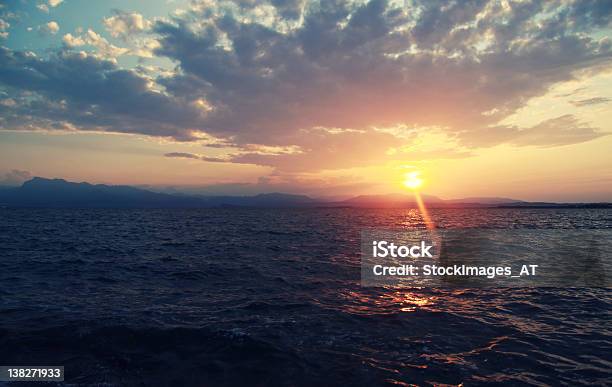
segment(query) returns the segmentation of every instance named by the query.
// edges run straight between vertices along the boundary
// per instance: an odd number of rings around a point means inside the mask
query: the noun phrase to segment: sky
[[[499,1],[468,0],[464,1],[144,0],[11,0],[0,2],[0,185],[17,185],[34,176],[111,184],[125,184],[197,193],[243,195],[270,192],[286,192],[328,197],[407,192],[403,181],[416,173],[423,181],[422,192],[444,198],[497,196],[536,201],[612,201],[612,2],[607,0]]]

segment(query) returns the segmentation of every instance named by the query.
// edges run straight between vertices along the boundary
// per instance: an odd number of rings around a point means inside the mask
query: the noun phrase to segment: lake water
[[[367,288],[360,286],[360,231],[369,228],[411,228],[424,226],[417,210],[327,209],[78,210],[0,209],[0,365],[64,365],[68,384],[208,386],[225,385],[294,386],[446,384],[483,385],[612,385],[612,290],[604,288]],[[612,209],[447,209],[431,211],[434,222],[442,228],[612,229]]]

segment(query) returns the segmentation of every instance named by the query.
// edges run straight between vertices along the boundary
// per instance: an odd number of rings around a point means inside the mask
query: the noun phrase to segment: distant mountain
[[[260,194],[253,196],[225,196],[201,197],[209,206],[233,206],[256,207],[310,207],[320,204],[321,202],[304,195],[299,195],[279,193],[270,193],[266,194]]]
[[[382,195],[364,195],[345,200],[333,202],[313,199],[304,195],[277,193],[261,194],[253,196],[191,196],[184,194],[174,194],[154,192],[129,186],[113,186],[98,184],[68,182],[62,179],[48,179],[36,177],[18,187],[0,188],[0,207],[99,208],[199,208],[222,207],[308,208],[319,207],[331,208],[338,207],[363,208],[415,208],[417,204],[413,195],[400,194]],[[429,208],[454,208],[477,207],[518,208],[612,208],[611,203],[564,203],[525,202],[506,198],[488,198],[484,197],[448,200],[444,200],[434,196],[421,195],[424,202]]]
[[[612,203],[559,203],[537,202],[527,202],[508,198],[492,197],[474,197],[459,199],[444,200],[435,196],[425,195],[421,195],[423,201],[427,207],[432,208],[612,208]],[[387,195],[364,195],[355,197],[347,200],[323,204],[327,207],[344,207],[367,208],[417,208],[417,204],[414,195],[394,194]]]
[[[333,203],[340,206],[359,207],[382,208],[410,208],[418,206],[414,195],[398,194],[389,194],[387,195],[363,195],[339,202]],[[524,203],[524,202],[512,199],[492,197],[476,197],[460,199],[444,200],[435,196],[427,195],[421,195],[422,200],[427,206],[436,208],[443,207],[484,207]]]
[[[352,207],[385,208],[395,208],[416,207],[417,205],[414,195],[396,194],[390,194],[386,195],[363,195],[339,202],[331,203],[332,205]],[[427,195],[420,195],[426,204],[440,203],[444,203],[444,201],[438,197]]]
[[[24,183],[21,187],[0,189],[0,206],[17,207],[81,208],[197,208],[235,206],[246,207],[293,207],[316,206],[319,202],[306,196],[278,193],[262,194],[254,196],[229,196],[199,197],[180,194],[173,194],[159,193],[129,186],[112,186],[99,184],[79,183],[69,182],[62,179],[48,179],[36,177]]]
[[[128,186],[93,185],[88,183],[75,183],[60,179],[48,179],[36,177],[24,183],[21,187],[0,190],[0,205],[20,207],[49,207],[72,208],[169,208],[200,207],[205,205],[202,199],[156,193]]]
[[[491,197],[471,197],[467,198],[446,200],[445,201],[446,203],[451,204],[493,204],[497,205],[502,204],[507,204],[526,203],[523,201],[507,198]]]

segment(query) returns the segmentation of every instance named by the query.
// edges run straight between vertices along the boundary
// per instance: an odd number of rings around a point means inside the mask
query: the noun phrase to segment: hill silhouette
[[[304,195],[280,193],[270,193],[251,196],[195,196],[154,192],[145,189],[128,186],[115,186],[109,185],[71,182],[61,179],[50,179],[35,177],[19,187],[0,188],[0,207],[72,208],[201,208],[224,207],[259,207],[264,208],[285,207],[305,208],[322,207],[329,208],[340,207],[363,208],[413,208],[417,206],[414,195],[404,194],[376,195],[362,195],[341,201],[327,201],[314,199]],[[424,202],[429,208],[502,207],[506,208],[593,207],[612,207],[611,203],[563,203],[527,202],[505,198],[488,198],[484,197],[446,200],[430,195],[421,195]]]

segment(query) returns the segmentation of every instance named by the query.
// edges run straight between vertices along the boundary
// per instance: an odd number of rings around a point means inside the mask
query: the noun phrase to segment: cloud
[[[33,177],[29,171],[14,169],[4,174],[4,175],[0,180],[0,185],[7,186],[19,186],[24,182],[29,180]]]
[[[165,157],[174,158],[182,158],[195,159],[199,159],[202,157],[201,156],[194,154],[190,153],[178,152],[170,152],[172,153],[167,153],[164,155]]]
[[[0,68],[2,83],[9,87],[16,106],[3,108],[3,128],[37,128],[129,132],[197,141],[213,137],[217,147],[229,146],[226,161],[267,165],[286,172],[342,168],[389,160],[388,148],[408,145],[411,138],[381,130],[390,127],[438,127],[461,142],[460,146],[488,146],[500,144],[555,146],[597,138],[602,132],[573,118],[554,119],[528,129],[499,124],[533,98],[545,94],[556,84],[610,69],[612,45],[601,30],[610,27],[610,2],[589,1],[549,2],[462,2],[416,1],[404,7],[382,0],[363,2],[336,1],[312,2],[281,0],[269,1],[192,1],[191,7],[166,19],[148,22],[140,14],[117,11],[104,22],[111,35],[124,39],[139,33],[150,40],[142,51],[173,61],[177,68],[158,77],[121,68],[112,60],[135,49],[115,47],[93,30],[77,37],[66,33],[61,51],[42,58],[28,56],[27,52],[1,49]],[[98,56],[76,52],[82,45],[96,46]],[[433,153],[460,156],[466,151]],[[261,151],[266,148],[286,149],[290,151]]]
[[[135,41],[129,51],[129,54],[137,56],[141,58],[154,58],[154,51],[159,48],[159,44],[157,40],[153,39],[141,39],[136,41]]]
[[[150,39],[141,40],[134,42],[130,48],[116,46],[110,43],[104,37],[89,28],[84,34],[78,35],[73,35],[70,33],[65,34],[62,39],[65,48],[71,49],[87,45],[94,47],[97,54],[101,57],[114,60],[123,55],[134,55],[143,58],[149,58],[153,57],[153,51],[158,48],[159,44],[156,40]]]
[[[492,146],[500,144],[510,144],[518,146],[529,146],[550,147],[567,145],[585,142],[598,138],[609,135],[608,133],[592,127],[580,121],[574,116],[569,114],[546,120],[530,128],[520,128],[513,126],[503,126],[488,128],[484,128],[478,131],[467,131],[460,134],[463,141],[471,146],[480,147]]]
[[[38,27],[39,34],[43,36],[46,35],[56,35],[60,28],[58,23],[54,21],[51,21],[47,23]]]
[[[355,167],[368,165],[369,163],[393,159],[386,150],[398,144],[398,138],[391,134],[377,131],[358,131],[344,130],[328,131],[321,127],[307,131],[310,132],[292,141],[301,143],[299,147],[262,146],[257,144],[229,145],[223,145],[235,150],[226,157],[210,157],[187,153],[178,152],[166,154],[165,157],[180,157],[196,159],[211,162],[226,162],[242,164],[252,164],[264,166],[270,166],[282,172],[300,172]],[[211,143],[204,146],[210,147]]]
[[[362,132],[346,131],[336,133],[318,129],[314,129],[290,142],[300,143],[300,146],[292,151],[274,152],[257,151],[257,147],[251,146],[252,150],[230,155],[229,162],[251,164],[275,167],[278,171],[291,172],[299,172],[358,167],[389,159],[386,150],[398,144],[398,139],[390,134],[371,130]]]
[[[151,22],[145,19],[141,14],[134,12],[126,12],[118,10],[115,10],[113,16],[103,19],[103,23],[111,36],[121,38],[124,40],[133,35],[147,31],[151,26]]]
[[[179,158],[196,159],[208,162],[228,162],[228,160],[226,159],[221,158],[204,156],[191,153],[179,152],[170,152],[172,153],[167,153],[163,156],[173,158]]]
[[[533,145],[543,147],[549,147],[566,145],[585,142],[604,136],[609,135],[609,133],[602,132],[581,122],[574,115],[564,115],[562,116],[544,121],[539,124],[527,129],[519,131],[509,142],[514,145],[523,146]]]
[[[10,27],[10,23],[9,23],[2,19],[0,19],[0,39],[4,39],[8,38],[9,34],[9,32],[7,31]]]
[[[84,37],[85,42],[90,45],[96,48],[98,53],[105,58],[116,58],[128,52],[129,50],[125,48],[118,47],[111,44],[104,38],[93,30],[88,29]]]
[[[610,99],[606,97],[592,97],[594,98],[590,98],[581,100],[576,100],[570,101],[570,103],[577,107],[580,107],[593,105],[606,103],[610,102]]]
[[[291,19],[299,19],[303,12],[305,6],[306,0],[271,0],[271,4],[275,7],[277,12],[284,18]]]
[[[62,40],[64,44],[68,47],[72,48],[82,46],[86,44],[85,40],[82,37],[78,36],[74,36],[70,33],[68,33],[63,36]]]
[[[69,33],[64,35],[62,41],[68,49],[85,45],[89,45],[95,48],[97,53],[100,57],[113,60],[120,56],[129,52],[129,49],[115,46],[103,37],[89,28],[85,33],[79,36],[74,36]]]
[[[0,80],[17,104],[13,106],[0,106],[1,127],[16,130],[89,130],[144,134],[153,136],[170,137],[179,140],[196,140],[191,128],[196,127],[206,113],[193,102],[159,92],[153,88],[151,79],[136,71],[119,68],[115,62],[82,52],[61,52],[45,59],[28,52],[16,52],[0,46]]]
[[[64,0],[48,0],[47,4],[41,3],[36,6],[37,8],[43,12],[48,13],[49,13],[49,7],[55,8],[56,7],[60,5],[63,1]]]
[[[315,127],[341,127],[365,130],[369,128],[401,124],[416,126],[435,125],[459,129],[467,127],[487,127],[518,109],[530,98],[544,93],[552,84],[573,78],[574,72],[610,58],[610,46],[579,34],[568,34],[569,25],[558,31],[557,15],[548,21],[543,13],[552,11],[537,3],[508,11],[481,3],[467,8],[461,5],[445,8],[428,1],[421,6],[423,14],[411,31],[407,28],[412,22],[412,13],[396,9],[382,1],[372,1],[364,5],[354,7],[344,3],[329,3],[309,6],[302,26],[287,33],[262,24],[245,23],[226,15],[210,18],[203,25],[193,24],[187,15],[176,23],[158,22],[154,28],[161,37],[157,53],[178,61],[182,72],[161,82],[174,94],[204,95],[216,109],[206,122],[208,132],[219,137],[233,137],[237,143],[255,143],[264,131],[276,144],[285,145],[300,130]],[[535,16],[542,17],[549,34],[543,34],[541,28],[533,25]],[[487,26],[469,25],[486,15]],[[458,24],[468,31],[460,37],[455,36]],[[582,32],[591,29],[590,19],[583,21]],[[510,19],[511,25],[497,21],[497,16]],[[490,41],[485,51],[475,43]],[[481,113],[497,109],[498,114],[486,116]],[[195,19],[209,10],[190,15]]]
[[[579,87],[569,92],[560,94],[557,94],[556,97],[561,98],[573,96],[579,94],[587,89],[586,87]]]
[[[224,162],[228,162],[228,159],[221,158],[217,157],[213,157],[203,156],[202,155],[201,160],[208,162],[218,162],[222,163]]]

